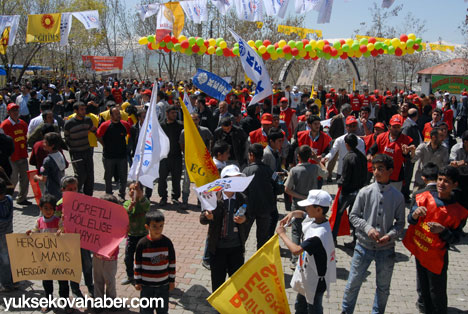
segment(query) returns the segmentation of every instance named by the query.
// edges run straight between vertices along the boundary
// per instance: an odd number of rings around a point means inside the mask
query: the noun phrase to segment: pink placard
[[[109,257],[127,235],[127,230],[129,222],[128,215],[123,206],[79,193],[71,192],[63,192],[63,222],[65,233],[80,233],[81,248],[87,249],[96,253]]]

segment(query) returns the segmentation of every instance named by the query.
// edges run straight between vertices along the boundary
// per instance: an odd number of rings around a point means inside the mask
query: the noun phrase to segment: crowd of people
[[[38,182],[44,195],[40,205],[42,215],[31,232],[55,232],[60,229],[62,191],[76,191],[92,196],[95,188],[93,154],[101,143],[106,199],[123,205],[129,214],[130,224],[125,254],[126,278],[121,284],[134,284],[143,296],[166,295],[175,285],[175,252],[171,241],[162,234],[164,217],[160,211],[149,211],[153,190],[133,181],[127,187],[127,172],[132,163],[140,131],[152,98],[156,99],[155,110],[162,128],[169,139],[170,149],[167,158],[161,160],[157,188],[160,208],[164,208],[169,200],[167,181],[171,179],[171,202],[182,210],[187,208],[190,191],[190,182],[184,164],[184,133],[181,103],[184,93],[188,95],[194,109],[191,116],[222,177],[256,175],[244,193],[219,192],[216,210],[201,210],[200,223],[209,225],[202,264],[211,272],[213,292],[244,263],[245,242],[255,221],[257,249],[277,232],[292,252],[291,267],[297,270],[312,269],[305,282],[297,281],[293,287],[298,293],[296,307],[297,313],[322,313],[322,296],[333,281],[334,251],[342,224],[350,224],[354,241],[344,244],[354,251],[342,305],[342,313],[353,313],[361,284],[371,262],[375,260],[377,289],[372,312],[383,313],[388,299],[394,264],[395,242],[402,235],[406,221],[416,229],[423,224],[437,257],[429,266],[422,255],[417,257],[418,308],[426,313],[445,313],[447,309],[447,287],[448,246],[457,242],[463,234],[468,205],[468,92],[455,95],[440,91],[427,95],[397,89],[352,91],[330,88],[327,92],[321,84],[315,91],[273,83],[273,95],[256,104],[250,104],[252,85],[235,85],[224,101],[217,101],[195,88],[190,81],[166,82],[157,79],[158,95],[152,95],[152,82],[140,82],[132,80],[91,82],[81,80],[59,84],[36,80],[19,85],[10,85],[0,90],[0,224],[2,267],[8,263],[5,234],[12,232],[13,198],[17,206],[32,205],[28,199],[29,181],[27,172],[30,165],[39,171],[33,179]],[[110,259],[82,249],[82,261],[85,284],[93,296],[116,296],[115,279],[118,249]],[[324,184],[338,184],[340,194],[336,196],[336,217],[331,226],[326,218],[333,201],[329,194],[321,189]],[[151,266],[153,259],[146,257],[157,248],[166,254],[157,272]],[[280,195],[290,213],[279,222],[278,205]],[[1,275],[2,291],[12,290],[11,276]],[[68,284],[61,282],[59,295],[69,297]],[[64,171],[71,163],[75,177],[64,177]],[[79,285],[71,283],[72,294],[82,296]],[[52,283],[44,281],[45,295],[52,294]],[[285,226],[292,224],[292,240],[285,234]],[[410,208],[410,214],[405,219],[405,202]],[[113,196],[114,187],[118,187],[117,196]]]

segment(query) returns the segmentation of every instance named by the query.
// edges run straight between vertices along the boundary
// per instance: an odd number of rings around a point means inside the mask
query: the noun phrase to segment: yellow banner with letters
[[[222,314],[234,313],[239,314],[256,313],[271,314],[276,313],[289,314],[290,312],[288,301],[285,291],[284,276],[280,254],[278,235],[275,235],[261,248],[230,278],[210,296],[206,299],[214,308]]]
[[[60,41],[60,35],[61,13],[55,13],[53,14],[44,14],[28,15],[28,19],[26,37],[26,43],[35,42],[43,43],[52,42],[56,42]]]

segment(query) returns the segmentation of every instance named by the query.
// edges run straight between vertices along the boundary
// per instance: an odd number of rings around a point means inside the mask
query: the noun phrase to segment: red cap
[[[399,114],[395,114],[395,116],[394,114],[390,120],[389,124],[392,126],[395,125],[400,125],[400,127],[403,123],[403,120],[401,115]]]
[[[400,90],[399,93],[402,94],[404,93],[404,90]]]
[[[336,89],[332,88],[330,89],[330,93],[333,92],[335,92],[335,90]]]
[[[378,88],[377,90],[376,88],[374,91],[374,94],[378,94],[379,92]]]
[[[118,86],[118,82],[114,82],[114,86]]]
[[[280,102],[289,102],[287,98],[286,97],[282,97],[280,100]]]
[[[261,118],[261,124],[272,124],[273,118],[273,116],[272,115],[268,113],[264,113]]]
[[[15,108],[18,108],[19,110],[19,105],[18,105],[15,103],[10,103],[9,105],[8,103],[7,110],[8,111],[9,111]]]
[[[151,96],[152,93],[151,90],[147,89],[140,94],[145,95]]]
[[[381,122],[377,122],[374,127],[374,128],[378,128],[384,130],[385,130],[385,125]]]
[[[357,120],[354,116],[349,115],[346,119],[346,125],[350,125],[351,124],[359,122]]]
[[[243,91],[241,92],[245,93],[249,93],[249,90],[246,88],[245,88],[241,90]]]
[[[391,91],[387,91],[386,93],[388,96],[392,95]]]
[[[462,95],[463,96],[468,96],[468,93],[467,92],[463,92]]]
[[[216,99],[210,99],[208,103],[209,106],[216,106],[217,104],[217,103]]]

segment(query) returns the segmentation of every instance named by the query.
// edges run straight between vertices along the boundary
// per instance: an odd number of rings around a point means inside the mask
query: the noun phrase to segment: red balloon
[[[270,45],[271,45],[271,41],[269,40],[264,40],[263,43],[264,46],[267,47]]]
[[[262,57],[265,61],[266,60],[270,59],[270,54],[267,52],[263,54]]]
[[[284,54],[291,53],[291,47],[288,45],[286,45],[283,47],[283,52],[286,53]]]
[[[379,53],[379,51],[374,49],[374,50],[371,51],[371,55],[374,57],[376,57]]]
[[[418,50],[420,46],[418,46],[420,45],[415,43],[413,46],[414,51],[415,50]]]
[[[153,50],[152,45],[151,47],[151,43],[148,43],[147,45],[148,49]]]
[[[207,49],[209,46],[209,41],[207,40],[204,41],[204,45]]]
[[[398,47],[395,51],[395,55],[397,56],[401,56],[403,51],[402,52],[401,48]]]
[[[367,50],[367,46],[365,45],[361,45],[359,49],[362,53],[365,53]]]
[[[181,42],[181,46],[183,49],[187,49],[189,46],[189,41],[187,40],[185,40]]]
[[[274,44],[275,49],[279,48],[279,44],[277,43]]]
[[[303,45],[304,46],[308,44],[309,44],[309,40],[307,39],[302,39]]]
[[[200,49],[201,48],[197,45],[193,45],[192,48],[191,47],[193,53],[198,53]]]
[[[167,53],[168,53],[172,50],[169,50],[167,47],[163,47],[163,50]]]
[[[311,59],[315,61],[318,60],[318,56],[316,56]]]
[[[291,54],[294,56],[298,55],[299,54],[299,50],[296,48],[292,48],[291,50]]]
[[[323,51],[325,53],[330,53],[331,49],[331,48],[327,43],[325,46],[324,44]]]
[[[338,54],[338,50],[336,49],[337,48],[331,47],[330,51],[330,55],[332,56],[336,56]]]
[[[368,44],[369,43],[375,44],[376,40],[374,37],[370,37],[368,40]]]
[[[171,41],[171,36],[170,35],[166,35],[163,39],[163,41],[167,43]]]
[[[226,48],[223,49],[223,54],[225,57],[229,57],[230,55],[230,49]]]
[[[307,53],[306,56],[303,58],[306,60],[310,59],[310,57]]]
[[[347,44],[346,43],[346,41],[342,39],[340,40],[339,40],[341,45]]]
[[[348,56],[346,52],[342,52],[344,53],[339,57],[344,60],[348,58]]]
[[[324,45],[329,45],[330,44],[328,40],[324,40]]]
[[[408,36],[406,34],[402,34],[400,37],[400,39],[401,41],[406,42],[408,40]]]
[[[172,43],[175,44],[179,43],[179,41],[174,35],[171,39]]]
[[[384,49],[382,48],[378,50],[379,54],[384,54]]]

